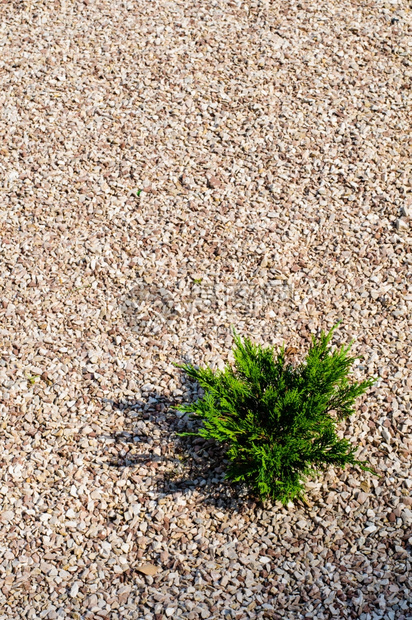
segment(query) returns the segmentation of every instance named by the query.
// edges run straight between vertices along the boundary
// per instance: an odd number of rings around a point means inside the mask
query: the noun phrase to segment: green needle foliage
[[[215,440],[225,445],[230,463],[226,477],[234,481],[247,482],[262,499],[269,498],[279,500],[284,504],[304,496],[304,483],[307,478],[316,476],[330,466],[356,465],[366,471],[374,472],[366,463],[355,458],[356,449],[345,439],[339,439],[336,434],[336,424],[353,414],[355,400],[374,384],[374,379],[351,383],[348,377],[352,365],[356,358],[348,355],[351,345],[333,351],[330,344],[337,323],[327,335],[323,331],[318,339],[312,336],[312,344],[305,360],[295,367],[287,361],[284,345],[275,355],[275,347],[264,348],[234,334],[234,366],[227,365],[223,371],[214,371],[208,367],[198,369],[189,364],[178,366],[190,377],[198,382],[205,392],[204,397],[193,403],[176,407],[179,411],[193,414],[204,422],[196,433],[181,433]]]

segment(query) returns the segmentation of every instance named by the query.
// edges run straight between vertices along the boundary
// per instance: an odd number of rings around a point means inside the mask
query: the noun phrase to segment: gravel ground
[[[0,238],[0,388],[1,392],[0,569],[0,619],[74,618],[79,619],[248,618],[402,620],[412,617],[411,332],[411,71],[412,20],[406,0],[280,1],[58,1],[14,0],[0,4]],[[377,375],[378,383],[359,404],[358,415],[342,430],[378,470],[380,478],[354,470],[334,471],[308,485],[308,504],[260,506],[241,488],[223,482],[224,455],[211,444],[179,439],[174,432],[193,423],[174,414],[169,405],[196,396],[195,386],[185,384],[172,364],[187,359],[219,368],[229,357],[232,326],[257,340],[293,345],[298,360],[308,346],[309,334],[329,327],[342,318],[334,343],[354,341],[353,351],[362,357],[354,372],[356,378]],[[142,563],[159,567],[155,576],[139,573]]]

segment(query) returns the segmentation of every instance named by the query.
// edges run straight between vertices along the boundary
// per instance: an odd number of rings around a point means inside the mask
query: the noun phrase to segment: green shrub
[[[312,336],[312,344],[304,362],[295,366],[287,362],[284,345],[275,355],[275,347],[264,348],[234,334],[234,366],[227,365],[222,371],[205,368],[198,369],[189,364],[178,366],[190,377],[198,382],[206,394],[195,403],[178,406],[179,411],[192,414],[204,422],[197,432],[181,435],[195,435],[208,439],[213,439],[227,447],[227,455],[230,462],[226,475],[230,480],[247,482],[262,499],[269,498],[285,503],[304,496],[304,482],[309,477],[314,477],[331,466],[358,465],[362,470],[374,472],[366,463],[355,458],[356,449],[345,439],[339,439],[336,434],[336,424],[354,413],[353,406],[357,397],[363,394],[374,383],[374,379],[354,383],[349,380],[350,369],[356,358],[348,355],[351,345],[333,351],[330,343],[336,324],[327,335],[323,331],[318,339]]]

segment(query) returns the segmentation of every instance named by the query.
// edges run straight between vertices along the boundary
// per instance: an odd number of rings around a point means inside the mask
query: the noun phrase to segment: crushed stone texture
[[[83,619],[137,620],[231,618],[405,620],[412,617],[411,326],[412,293],[411,224],[412,206],[411,133],[412,17],[406,0],[232,1],[9,0],[0,5],[0,620]],[[357,414],[341,430],[380,473],[380,478],[357,470],[331,471],[308,485],[307,503],[288,507],[256,504],[244,488],[224,482],[225,455],[213,445],[175,435],[194,423],[169,408],[181,400],[196,397],[196,387],[185,383],[172,363],[186,360],[222,368],[231,347],[231,326],[259,342],[288,343],[299,361],[315,332],[330,328],[339,318],[343,321],[333,340],[337,344],[354,339],[353,352],[361,357],[353,373],[356,378],[375,375],[379,381],[359,403]]]

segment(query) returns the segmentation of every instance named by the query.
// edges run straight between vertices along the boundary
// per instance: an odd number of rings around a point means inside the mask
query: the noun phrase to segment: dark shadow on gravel
[[[122,431],[112,434],[111,438],[118,447],[124,446],[124,450],[120,450],[117,457],[108,462],[114,468],[138,468],[142,466],[153,467],[155,472],[159,465],[168,465],[167,472],[157,472],[153,476],[159,494],[170,495],[178,493],[189,494],[195,490],[199,493],[198,504],[213,505],[220,509],[237,510],[249,510],[262,503],[253,497],[245,485],[232,483],[224,479],[225,466],[228,462],[225,457],[225,449],[213,441],[194,436],[179,436],[180,432],[195,431],[199,426],[200,422],[171,409],[180,403],[177,398],[168,398],[158,392],[153,392],[147,398],[134,403],[126,402],[112,403],[114,408],[121,411],[127,419],[126,428]],[[146,444],[153,439],[150,433],[141,429],[147,424],[160,431],[160,448],[168,445],[168,451],[159,455],[147,449],[139,453],[139,445]],[[185,391],[182,398],[186,403],[193,399],[193,392],[190,384],[181,383],[181,389]]]

